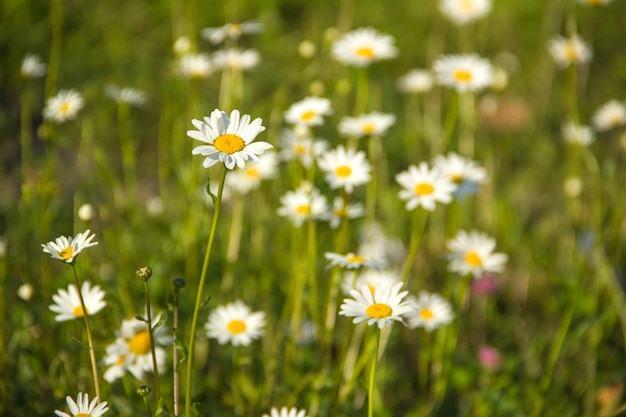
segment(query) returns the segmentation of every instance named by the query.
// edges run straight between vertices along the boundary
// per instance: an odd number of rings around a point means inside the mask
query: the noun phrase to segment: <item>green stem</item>
[[[459,137],[459,152],[463,155],[470,158],[474,157],[474,130],[475,126],[474,115],[474,110],[475,106],[474,99],[474,95],[470,92],[465,92],[459,96],[459,116],[461,124],[461,131]]]
[[[23,90],[21,97],[20,126],[21,140],[21,153],[22,175],[22,199],[28,199],[31,195],[30,190],[27,194],[28,186],[27,188],[28,182],[29,171],[33,166],[33,159],[32,116],[32,96],[28,90]]]
[[[119,103],[117,107],[118,111],[118,120],[120,141],[120,145],[122,160],[123,177],[127,195],[136,197],[136,186],[137,182],[136,169],[136,151],[130,131],[130,123],[129,106],[124,103]]]
[[[50,50],[50,54],[48,62],[47,73],[44,94],[46,98],[50,97],[52,92],[56,87],[59,70],[62,45],[63,25],[63,0],[52,0],[50,13],[52,36]]]
[[[370,371],[368,391],[368,417],[373,417],[374,411],[374,401],[375,379],[376,371],[378,360],[379,349],[380,341],[380,329],[376,329],[376,336],[375,347]]]
[[[151,313],[151,306],[149,290],[148,281],[144,281],[144,285],[146,297],[146,317],[150,341],[151,354],[152,358],[153,371],[155,383],[155,393],[158,402],[161,398],[160,383],[157,363],[153,331]]]
[[[179,388],[179,377],[180,377],[178,360],[178,348],[176,343],[173,343],[173,352],[172,356],[173,364],[173,407],[175,416],[179,416],[179,399],[180,395]],[[180,288],[176,285],[174,289],[173,310],[173,321],[172,328],[175,342],[178,341],[179,335],[178,329],[179,317],[179,304]]]
[[[355,102],[355,117],[362,113],[366,110],[369,94],[369,73],[367,67],[357,68],[357,88]]]
[[[450,151],[450,144],[452,141],[452,137],[454,129],[458,115],[458,101],[459,99],[458,94],[454,94],[451,100],[457,101],[452,103],[448,106],[448,110],[444,123],[444,127],[443,136],[441,141],[442,147],[442,152]]]
[[[416,210],[415,216],[413,222],[413,228],[410,243],[410,248],[403,264],[400,277],[402,282],[406,283],[408,285],[409,276],[414,264],[420,245],[421,239],[424,233],[427,216],[427,212],[418,207]]]

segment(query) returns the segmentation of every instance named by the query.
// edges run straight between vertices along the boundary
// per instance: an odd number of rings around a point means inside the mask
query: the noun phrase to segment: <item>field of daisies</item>
[[[5,0],[0,4],[2,55],[0,66],[0,415],[79,417],[123,416],[346,417],[562,416],[608,417],[626,415],[626,56],[623,51],[625,4],[624,0],[527,0],[333,1],[146,1]]]

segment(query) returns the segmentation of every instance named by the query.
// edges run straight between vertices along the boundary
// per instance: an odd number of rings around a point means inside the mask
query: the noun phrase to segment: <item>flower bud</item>
[[[186,281],[185,279],[180,277],[177,277],[173,279],[173,286],[178,289],[182,288],[186,285]]]
[[[139,268],[136,272],[136,274],[137,278],[143,281],[148,281],[152,275],[152,271],[151,267],[147,266]]]
[[[139,385],[136,390],[137,394],[141,396],[141,397],[145,397],[149,395],[151,393],[152,389],[149,385]]]

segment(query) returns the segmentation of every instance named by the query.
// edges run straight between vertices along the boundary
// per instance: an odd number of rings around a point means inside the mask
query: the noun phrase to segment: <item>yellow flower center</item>
[[[215,148],[220,151],[225,153],[232,154],[236,152],[240,151],[245,148],[245,143],[242,138],[236,135],[232,134],[224,134],[215,139],[214,144]]]
[[[352,168],[346,165],[344,165],[336,168],[335,172],[338,177],[346,178],[350,176],[352,172]]]
[[[380,303],[375,303],[366,308],[366,314],[372,318],[381,319],[391,316],[392,312],[391,307],[386,304]]]
[[[84,316],[82,307],[80,305],[78,306],[73,308],[72,312],[75,317],[79,318]],[[89,311],[87,307],[85,307],[87,311],[87,314],[89,314]]]
[[[126,355],[121,355],[118,359],[115,364],[118,366],[122,366],[124,363],[126,359]]]
[[[429,195],[433,193],[435,189],[434,188],[431,184],[427,183],[420,183],[415,186],[415,193],[419,196]]]
[[[460,6],[464,11],[469,12],[473,10],[474,9],[474,5],[472,0],[465,0],[461,2]]]
[[[90,417],[90,414],[82,413],[77,413],[79,414],[75,414],[74,417]]]
[[[243,32],[240,24],[231,24],[226,29],[228,36],[232,37],[236,37],[240,36]]]
[[[373,48],[365,46],[367,47],[362,47],[357,49],[355,54],[359,57],[364,58],[372,58],[374,57],[374,53]]]
[[[304,121],[309,121],[315,117],[316,116],[316,112],[310,110],[303,113],[302,112],[301,119]]]
[[[64,249],[59,252],[59,256],[65,260],[66,261],[72,258],[73,256],[73,248],[72,246],[68,246],[68,247]]]
[[[302,215],[308,215],[312,212],[311,211],[310,205],[300,205],[296,207],[296,213]]]
[[[297,155],[302,155],[306,154],[307,150],[305,146],[298,144],[294,146],[294,153]]]
[[[464,179],[463,175],[459,174],[452,174],[451,173],[450,178],[455,184],[459,184],[462,183]]]
[[[431,320],[434,316],[434,315],[431,309],[429,308],[424,308],[420,310],[419,315],[423,320]]]
[[[345,256],[345,260],[350,263],[363,263],[365,260],[365,258],[361,256],[352,254]]]
[[[482,266],[482,262],[483,263],[481,258],[477,253],[473,251],[470,251],[465,254],[464,258],[466,263],[473,267],[478,267]]]
[[[372,123],[365,123],[362,127],[362,132],[366,134],[370,134],[374,132],[375,130],[375,125]]]
[[[70,109],[70,103],[68,102],[63,102],[60,107],[59,110],[59,112],[63,114],[67,113]]]
[[[234,334],[239,334],[243,333],[246,329],[246,323],[241,320],[235,319],[230,321],[227,325],[227,327],[228,331]]]
[[[147,329],[139,332],[132,337],[128,342],[129,350],[134,354],[139,356],[147,354],[150,350],[150,336]]]
[[[566,43],[564,47],[565,49],[565,55],[566,59],[570,62],[576,61],[578,57],[578,52],[573,43],[569,42],[567,43]]]
[[[461,82],[467,82],[471,81],[473,77],[471,72],[466,70],[456,70],[454,73],[454,77],[456,81]]]
[[[347,215],[347,211],[345,207],[343,207],[339,208],[333,209],[333,215],[335,215],[337,217],[346,217]]]
[[[260,176],[258,169],[254,168],[248,168],[245,173],[247,177],[254,178],[259,178]]]

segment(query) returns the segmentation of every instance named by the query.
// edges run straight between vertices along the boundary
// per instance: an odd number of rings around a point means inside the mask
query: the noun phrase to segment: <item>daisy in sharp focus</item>
[[[102,417],[108,410],[107,401],[100,402],[97,396],[90,403],[89,400],[88,394],[78,393],[76,401],[68,395],[66,398],[66,402],[71,414],[69,414],[59,410],[55,410],[55,414],[59,417]]]
[[[31,79],[44,77],[47,71],[47,64],[42,61],[38,55],[28,54],[23,59],[20,71],[22,77],[26,79]]]
[[[582,146],[587,146],[594,142],[595,138],[592,129],[588,126],[578,125],[571,120],[567,120],[562,127],[561,131],[563,138],[566,143],[574,144]]]
[[[366,158],[365,152],[352,149],[347,149],[341,145],[334,150],[329,151],[323,154],[318,160],[318,165],[325,174],[325,178],[332,189],[343,188],[346,192],[351,193],[355,186],[365,184],[370,181],[371,177],[370,173],[372,168]]]
[[[208,54],[204,53],[196,54],[192,54],[188,53],[181,56],[177,63],[177,68],[179,72],[183,77],[193,79],[202,79],[206,78],[216,71],[216,69],[211,60]]]
[[[306,182],[293,191],[289,191],[282,195],[280,199],[281,205],[277,211],[278,215],[289,218],[293,222],[294,226],[299,227],[307,220],[312,219],[322,219],[327,211],[327,202],[326,197],[320,194],[318,189],[314,188],[310,183]]]
[[[306,417],[306,410],[302,409],[301,411],[294,407],[290,409],[283,407],[279,409],[274,407],[270,410],[270,414],[263,414],[263,417]]]
[[[479,186],[487,181],[487,174],[485,169],[479,166],[477,162],[460,156],[454,152],[451,152],[446,155],[439,155],[434,158],[433,162],[433,166],[438,169],[452,181],[458,188],[454,191],[455,196],[460,197],[469,194],[475,194]]]
[[[364,269],[356,275],[352,273],[347,273],[344,278],[341,285],[342,291],[349,296],[352,290],[357,290],[366,285],[373,294],[377,288],[389,287],[401,282],[397,272],[389,270]]]
[[[576,33],[568,38],[557,36],[548,42],[548,51],[554,60],[561,68],[565,68],[572,64],[583,64],[589,62],[592,56],[591,49]]]
[[[50,305],[49,309],[57,314],[55,321],[67,321],[83,317],[83,312],[78,292],[75,285],[70,284],[67,290],[61,289],[52,297],[55,304]],[[87,280],[81,284],[81,293],[85,304],[85,308],[88,315],[94,315],[103,309],[106,305],[104,298],[105,294],[98,285],[92,286]]]
[[[352,253],[349,253],[344,255],[327,251],[324,256],[329,262],[329,267],[338,266],[347,269],[354,269],[369,268],[378,269],[383,266],[382,262],[372,257],[368,257]]]
[[[258,155],[262,155],[267,150],[274,147],[266,142],[260,141],[252,143],[258,134],[266,129],[261,124],[263,119],[257,118],[250,123],[250,116],[246,114],[241,117],[238,110],[232,110],[230,117],[223,111],[216,109],[211,113],[210,117],[205,117],[203,121],[194,119],[192,123],[198,130],[187,130],[187,136],[206,143],[193,149],[192,154],[205,156],[203,167],[208,168],[220,162],[224,163],[225,167],[231,170],[235,167],[244,168],[246,161],[259,161]]]
[[[412,303],[415,310],[413,314],[408,317],[408,327],[412,329],[422,327],[429,332],[444,325],[448,324],[453,320],[454,316],[451,305],[438,294],[431,294],[421,291],[418,298],[413,297],[409,297],[410,302]]]
[[[602,105],[594,114],[592,118],[592,122],[595,129],[599,131],[607,131],[626,124],[626,106],[624,103],[617,100],[610,100]]]
[[[361,203],[347,204],[342,197],[335,197],[330,211],[325,214],[323,218],[329,222],[331,228],[336,229],[344,221],[364,216],[364,208]]]
[[[232,69],[246,71],[258,65],[261,59],[260,54],[254,49],[243,50],[236,48],[229,48],[216,51],[212,56],[213,65],[218,69]]]
[[[259,161],[247,163],[245,167],[235,171],[226,177],[225,182],[227,187],[240,194],[245,194],[254,189],[258,188],[263,180],[272,178],[276,175],[278,168],[278,161],[276,153],[272,152],[267,152],[259,158]]]
[[[227,23],[220,27],[201,29],[201,37],[208,40],[213,44],[218,44],[222,42],[226,39],[237,40],[244,34],[256,34],[262,32],[263,28],[263,24],[252,20],[240,23]]]
[[[218,307],[211,313],[205,326],[209,338],[217,339],[219,344],[224,344],[229,342],[234,346],[248,346],[252,341],[261,337],[264,331],[265,321],[265,312],[252,312],[250,308],[238,299],[237,301]]]
[[[345,136],[360,138],[364,136],[381,136],[387,133],[388,129],[395,123],[396,117],[392,114],[386,114],[378,112],[374,112],[366,114],[362,114],[356,117],[343,117],[338,126],[339,133]]]
[[[332,55],[334,59],[344,64],[360,67],[368,66],[373,62],[394,58],[399,53],[394,44],[394,38],[389,35],[380,33],[376,30],[372,28],[367,27],[357,29],[342,36],[333,43],[332,48]]]
[[[441,57],[434,62],[433,69],[437,82],[441,85],[453,88],[460,93],[470,91],[477,92],[489,86],[493,83],[493,70],[492,66],[488,60],[476,54],[461,54],[459,55],[448,55]]]
[[[302,100],[291,105],[289,109],[285,113],[284,117],[286,122],[295,125],[318,126],[323,124],[323,116],[327,116],[333,113],[330,100],[329,99],[313,96],[305,98]]]
[[[452,194],[457,187],[454,183],[437,168],[430,169],[425,161],[418,166],[412,165],[406,170],[396,175],[396,180],[403,188],[398,194],[401,199],[407,201],[406,207],[409,211],[419,206],[429,211],[434,211],[437,202],[446,204],[452,201]]]
[[[408,291],[399,291],[404,283],[400,282],[394,285],[377,288],[373,293],[367,285],[363,285],[359,291],[352,289],[350,293],[353,299],[348,298],[344,299],[339,314],[349,317],[354,317],[353,322],[356,324],[366,320],[368,325],[376,324],[381,329],[385,327],[391,327],[394,321],[399,321],[404,323],[403,316],[413,313],[413,306],[407,301],[401,301],[408,293]]]
[[[57,259],[70,264],[74,262],[79,253],[88,248],[98,244],[98,242],[92,242],[96,235],[89,235],[90,231],[88,228],[85,232],[79,233],[75,237],[67,236],[69,237],[61,236],[45,244],[42,244],[43,252],[50,254],[53,259]]]
[[[443,15],[457,25],[464,25],[479,19],[483,17],[489,13],[492,7],[492,3],[491,0],[440,0],[439,5],[439,9]]]
[[[313,163],[315,158],[321,155],[329,148],[329,143],[321,139],[315,139],[306,134],[298,134],[291,129],[283,129],[279,141],[280,152],[279,155],[281,160],[286,161],[297,159],[305,168],[309,168]]]
[[[503,271],[508,258],[507,254],[499,253],[493,253],[496,245],[496,240],[483,233],[472,230],[471,232],[459,231],[455,237],[447,241],[446,246],[450,252],[449,257],[450,261],[449,266],[449,270],[464,275],[472,274],[475,279],[487,272],[495,273]]]
[[[66,121],[74,119],[78,113],[85,105],[84,99],[81,93],[72,89],[59,91],[57,95],[50,98],[46,101],[46,105],[43,111],[43,115],[46,120],[52,121],[58,123],[62,123]]]
[[[427,70],[418,69],[414,69],[398,79],[397,86],[400,91],[407,94],[422,94],[431,90],[434,84],[433,76],[431,72]]]

